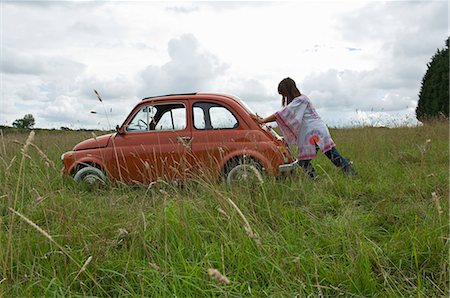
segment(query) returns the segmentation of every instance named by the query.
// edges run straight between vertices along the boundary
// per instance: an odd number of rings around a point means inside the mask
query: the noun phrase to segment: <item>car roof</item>
[[[210,93],[196,92],[188,93],[170,94],[154,96],[146,97],[141,100],[143,101],[150,100],[155,100],[162,101],[176,99],[194,100],[199,99],[206,99],[209,97],[213,97],[215,99],[219,98],[225,102],[230,101],[238,104],[244,108],[245,110],[249,110],[247,106],[242,101],[239,97],[233,95],[217,93]]]

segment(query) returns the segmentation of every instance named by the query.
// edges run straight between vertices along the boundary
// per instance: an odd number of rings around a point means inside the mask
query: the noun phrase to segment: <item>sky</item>
[[[144,97],[173,93],[206,92],[231,94],[239,97],[261,116],[267,116],[281,108],[281,99],[277,91],[278,83],[285,77],[293,77],[302,93],[308,96],[327,125],[334,127],[361,125],[416,125],[415,111],[422,79],[435,52],[444,46],[449,33],[448,22],[449,5],[447,1],[266,1],[199,1],[195,2],[181,1],[10,1],[0,0],[0,68],[0,125],[9,125],[26,114],[33,114],[38,128],[73,128],[110,129],[123,122],[130,111]],[[97,99],[94,89],[100,93],[103,103]]]

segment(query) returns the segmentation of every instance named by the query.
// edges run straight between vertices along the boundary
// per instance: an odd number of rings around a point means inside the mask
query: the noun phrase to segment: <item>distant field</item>
[[[354,162],[360,176],[356,179],[345,178],[322,154],[313,162],[321,177],[311,182],[299,171],[296,176],[286,180],[267,178],[262,185],[242,185],[230,191],[225,185],[193,182],[183,186],[161,183],[146,187],[116,185],[92,190],[75,184],[70,178],[61,176],[60,155],[82,140],[92,136],[91,132],[59,131],[37,131],[33,143],[23,150],[29,132],[2,131],[0,143],[0,296],[142,296],[195,297],[210,296],[233,297],[272,297],[343,296],[347,297],[386,296],[394,297],[405,296],[429,297],[449,296],[449,131],[448,122],[442,121],[415,128],[372,128],[336,129],[331,131],[339,151]]]

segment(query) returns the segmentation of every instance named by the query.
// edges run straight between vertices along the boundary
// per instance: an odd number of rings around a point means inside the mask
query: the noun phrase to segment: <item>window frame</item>
[[[145,104],[140,106],[139,107],[136,111],[129,119],[130,119],[125,126],[125,129],[126,133],[148,133],[157,132],[155,133],[162,132],[171,132],[184,131],[189,128],[188,119],[188,110],[187,105],[183,102],[174,102],[170,102],[148,103]],[[151,106],[154,107],[159,106],[163,106],[165,105],[182,105],[185,111],[185,126],[183,129],[167,130],[157,130],[153,129],[153,130],[149,129],[150,127],[148,122],[147,125],[147,130],[140,131],[136,131],[128,130],[128,127],[132,121],[133,121],[136,116],[143,108]],[[162,116],[161,116],[158,121],[161,120]],[[166,113],[162,114],[163,115]]]
[[[240,125],[240,123],[239,119],[233,111],[228,106],[224,104],[211,101],[203,101],[199,100],[201,101],[195,101],[192,105],[192,125],[193,129],[200,131],[210,131],[227,130],[238,129]],[[196,106],[196,104],[206,104],[209,106],[207,110],[207,115],[209,119],[209,123],[211,124],[211,119],[210,108],[213,107],[219,107],[224,108],[233,116],[236,121],[236,123],[233,127],[223,128],[208,128],[205,122],[205,128],[197,128],[195,124],[195,114],[194,109]],[[199,107],[204,111],[206,110],[202,107]],[[206,118],[205,121],[206,123]]]

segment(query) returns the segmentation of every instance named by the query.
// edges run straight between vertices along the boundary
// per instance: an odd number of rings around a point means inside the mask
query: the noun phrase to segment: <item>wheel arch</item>
[[[220,165],[220,172],[222,176],[226,173],[227,167],[242,158],[254,160],[256,162],[261,165],[263,171],[268,171],[270,174],[272,171],[271,166],[269,160],[260,153],[256,151],[252,150],[245,150],[241,151],[236,151],[226,156],[222,159],[222,163]]]
[[[108,175],[108,173],[104,165],[101,160],[94,158],[82,158],[84,159],[77,160],[77,161],[72,167],[69,172],[71,176],[73,176],[81,169],[85,167],[91,166],[96,168],[100,170],[106,174],[104,175]]]

